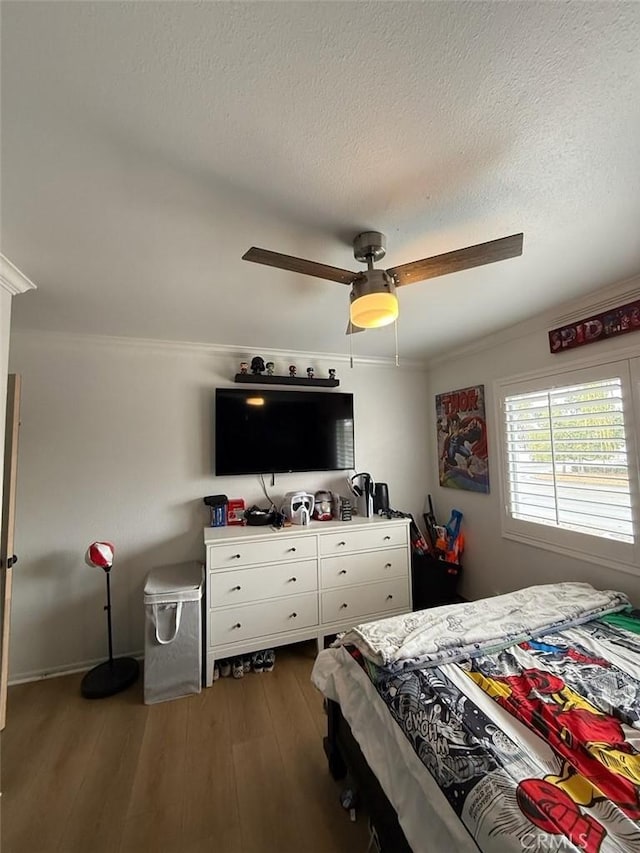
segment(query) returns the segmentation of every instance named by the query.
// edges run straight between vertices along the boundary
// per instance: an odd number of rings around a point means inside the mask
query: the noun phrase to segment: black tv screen
[[[266,390],[253,390],[218,388],[216,392],[215,417],[215,473],[220,476],[227,475],[313,471],[343,470],[355,468],[354,449],[353,394],[310,391]]]

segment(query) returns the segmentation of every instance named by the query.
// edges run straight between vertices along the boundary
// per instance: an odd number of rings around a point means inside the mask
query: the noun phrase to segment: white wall
[[[590,298],[565,306],[561,313],[540,317],[505,332],[478,346],[440,358],[431,365],[429,381],[430,460],[433,472],[433,494],[437,514],[446,520],[452,507],[463,511],[466,536],[465,573],[462,592],[469,598],[478,598],[534,584],[568,580],[589,582],[597,587],[618,589],[627,593],[636,605],[640,607],[640,566],[636,576],[502,538],[498,473],[498,431],[494,415],[494,380],[548,367],[552,370],[600,353],[604,357],[615,351],[636,347],[640,356],[640,331],[552,356],[549,351],[547,331],[569,321],[569,312],[577,320],[606,309],[600,306],[610,299],[618,305],[640,297],[637,280],[634,291],[631,283],[601,291]],[[487,495],[439,487],[436,475],[435,426],[435,394],[483,383],[485,385],[490,456],[491,493]]]
[[[164,345],[99,338],[73,338],[22,332],[11,338],[11,369],[23,375],[16,542],[21,564],[15,576],[11,658],[12,680],[73,667],[105,658],[106,634],[103,611],[104,577],[83,563],[86,546],[95,539],[113,540],[117,552],[113,576],[115,646],[118,654],[139,651],[143,644],[142,588],[146,572],[155,565],[203,557],[202,528],[208,521],[203,495],[220,493],[265,505],[257,477],[215,478],[212,474],[212,406],[215,386],[229,385],[241,359],[253,353],[227,354],[203,347]],[[285,354],[275,359],[279,373],[292,361],[303,368],[312,363],[320,375],[335,366],[342,390],[355,393],[356,460],[358,467],[389,483],[392,506],[420,514],[428,484],[426,373],[414,368],[359,364],[352,370],[344,363]],[[341,488],[342,474],[278,475],[273,497],[295,488]]]

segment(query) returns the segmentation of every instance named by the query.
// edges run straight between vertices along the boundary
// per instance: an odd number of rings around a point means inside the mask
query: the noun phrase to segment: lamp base
[[[86,673],[81,682],[81,694],[84,698],[91,699],[105,698],[120,692],[128,688],[137,680],[139,673],[139,662],[133,658],[125,657],[110,660],[98,665]]]

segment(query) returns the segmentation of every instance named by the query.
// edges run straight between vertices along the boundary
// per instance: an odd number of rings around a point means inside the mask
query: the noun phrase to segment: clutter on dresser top
[[[219,527],[235,525],[270,526],[276,530],[293,525],[307,526],[314,522],[323,522],[335,520],[349,521],[355,516],[366,518],[381,516],[391,517],[397,512],[390,508],[388,484],[374,481],[372,475],[366,472],[359,472],[345,479],[348,495],[343,495],[326,488],[313,492],[302,489],[289,491],[279,500],[274,500],[269,494],[261,477],[261,482],[267,505],[262,507],[254,504],[247,507],[244,498],[231,498],[223,494],[205,496],[204,501],[210,512],[210,527]]]

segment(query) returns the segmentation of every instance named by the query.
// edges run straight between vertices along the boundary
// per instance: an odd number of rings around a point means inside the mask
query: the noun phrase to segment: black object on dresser
[[[462,573],[461,565],[440,560],[430,555],[413,553],[411,569],[412,573],[413,607],[414,611],[442,605],[455,603],[460,601],[457,591],[457,585]]]

